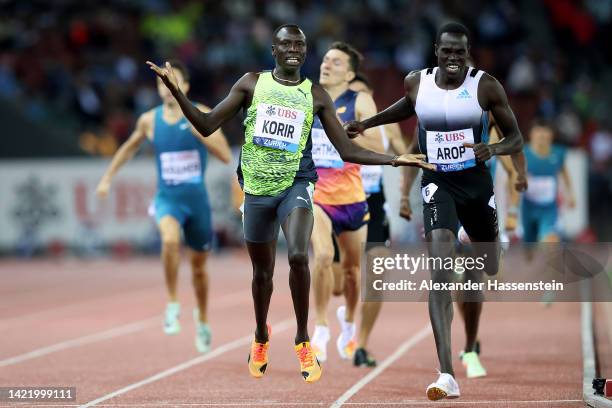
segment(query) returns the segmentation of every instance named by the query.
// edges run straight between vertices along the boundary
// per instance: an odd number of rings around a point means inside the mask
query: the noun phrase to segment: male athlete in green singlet
[[[281,226],[287,240],[290,269],[289,280],[297,324],[295,348],[300,364],[300,372],[306,382],[313,382],[319,379],[321,372],[320,365],[311,348],[307,328],[310,282],[308,262],[308,248],[313,227],[312,198],[313,184],[317,178],[311,150],[312,143],[310,133],[314,115],[318,116],[328,137],[344,161],[366,164],[421,166],[432,170],[436,167],[422,161],[423,155],[390,156],[366,150],[351,142],[337,119],[335,107],[328,94],[318,85],[301,76],[300,69],[306,57],[306,37],[297,25],[282,25],[273,34],[272,54],[275,59],[275,67],[271,72],[247,73],[235,83],[227,97],[208,113],[204,113],[191,104],[180,89],[168,64],[163,68],[147,62],[176,98],[185,116],[202,135],[209,135],[242,109],[246,112],[245,127],[245,143],[242,148],[238,175],[245,191],[244,214],[244,234],[253,267],[252,289],[257,327],[249,356],[249,372],[258,379],[264,375],[268,362],[269,332],[266,326],[268,309],[273,287],[272,281],[278,232]]]

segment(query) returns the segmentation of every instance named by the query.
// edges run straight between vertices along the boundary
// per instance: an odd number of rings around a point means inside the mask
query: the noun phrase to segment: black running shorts
[[[491,175],[483,165],[457,172],[434,172],[425,170],[422,178],[421,189],[423,200],[423,212],[424,226],[426,235],[436,229],[447,229],[453,231],[456,236],[459,222],[473,241],[480,242],[492,242],[496,240],[498,232],[497,215]]]

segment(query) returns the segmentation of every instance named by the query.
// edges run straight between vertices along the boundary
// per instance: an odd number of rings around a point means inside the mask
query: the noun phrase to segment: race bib
[[[259,103],[257,107],[257,113],[254,133],[253,138],[253,143],[257,145],[296,153],[298,149],[301,137],[305,113],[299,110],[282,106],[262,103]]]
[[[161,179],[167,184],[175,185],[185,183],[203,183],[200,157],[197,150],[188,150],[186,151],[166,152],[160,153],[161,173]]]
[[[311,134],[312,140],[312,156],[316,167],[321,168],[343,168],[344,163],[340,156],[340,155],[328,138],[324,130],[319,128],[312,128]]]
[[[542,205],[554,203],[556,199],[557,189],[556,176],[538,176],[528,175],[528,188],[525,194],[527,200]]]
[[[366,194],[377,193],[381,191],[381,179],[383,175],[383,170],[381,166],[361,166],[361,175],[363,187]]]
[[[437,171],[449,172],[463,170],[477,165],[473,149],[463,146],[464,143],[474,143],[473,129],[469,128],[450,132],[434,131],[427,131],[427,154],[428,162],[437,165]]]

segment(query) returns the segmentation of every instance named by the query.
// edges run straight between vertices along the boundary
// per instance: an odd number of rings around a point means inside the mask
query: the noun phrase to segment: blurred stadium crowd
[[[181,58],[192,71],[191,98],[214,106],[244,72],[271,68],[270,41],[272,30],[281,23],[298,22],[308,35],[309,55],[303,73],[316,80],[321,57],[332,40],[345,40],[355,45],[366,57],[364,69],[374,80],[375,98],[381,108],[401,96],[401,78],[409,71],[435,65],[433,50],[436,27],[448,20],[460,20],[472,30],[472,52],[477,66],[498,78],[506,89],[525,136],[535,115],[555,121],[560,143],[584,149],[590,155],[589,196],[591,219],[605,220],[612,189],[612,116],[608,111],[612,98],[612,47],[608,46],[612,33],[612,0],[334,0],[257,0],[195,1],[173,0],[58,0],[54,1],[0,0],[0,116],[8,136],[1,139],[1,158],[52,157],[87,155],[110,155],[128,137],[138,115],[158,103],[154,77],[143,62],[148,59],[159,62],[172,57]],[[242,135],[238,119],[223,129],[232,144],[241,144]],[[599,238],[611,239],[609,225],[600,226]]]

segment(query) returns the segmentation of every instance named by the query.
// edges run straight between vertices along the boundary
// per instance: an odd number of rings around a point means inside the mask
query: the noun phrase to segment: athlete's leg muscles
[[[276,247],[276,238],[273,241],[265,243],[246,242],[253,268],[252,291],[256,322],[255,340],[260,343],[265,343],[268,341],[267,318],[271,296],[273,291],[273,275],[275,263]]]
[[[177,302],[177,290],[178,272],[180,260],[180,224],[174,217],[167,215],[161,218],[158,225],[162,243],[161,256],[164,269],[167,291],[170,302]]]
[[[305,208],[295,208],[289,215],[282,226],[283,232],[287,241],[288,247],[288,257],[290,268],[290,272],[289,281],[296,318],[297,328],[295,340],[295,345],[305,341],[309,341],[307,325],[308,317],[310,282],[310,273],[308,263],[308,249],[313,229],[313,215],[311,211]]]
[[[314,215],[314,224],[312,232],[312,241],[314,258],[313,279],[313,283],[316,318],[316,325],[328,326],[327,310],[331,294],[333,281],[332,268],[333,254],[332,223],[329,217],[316,203],[313,207]]]
[[[429,296],[429,309],[430,319],[434,335],[438,357],[440,364],[440,371],[454,376],[454,371],[452,366],[451,343],[451,325],[453,317],[453,305],[450,291],[430,291]],[[456,239],[455,235],[451,230],[445,229],[435,229],[427,234],[427,238],[430,257],[436,257],[444,258],[453,256],[454,243]],[[443,269],[433,268],[431,274],[433,282],[450,282],[452,271]]]
[[[192,281],[199,311],[199,321],[205,324],[208,320],[207,310],[208,298],[209,278],[206,266],[208,255],[208,251],[198,251],[192,250],[191,257],[192,277]]]
[[[365,243],[367,235],[367,225],[364,225],[355,231],[345,231],[339,234],[338,239],[338,245],[340,250],[342,267],[344,271],[346,307],[346,322],[354,322],[354,318],[357,304],[359,300],[360,274],[360,266],[362,245]]]
[[[382,306],[382,302],[370,301],[366,301],[361,303],[361,314],[358,335],[358,348],[367,348],[369,337]],[[387,257],[390,253],[389,249],[383,246],[378,246],[370,249],[369,254],[379,257]]]
[[[334,253],[332,267],[333,277],[332,296],[340,296],[344,294],[344,280],[343,271],[340,258],[340,252],[337,243],[336,239],[332,236],[332,240],[334,248]]]

